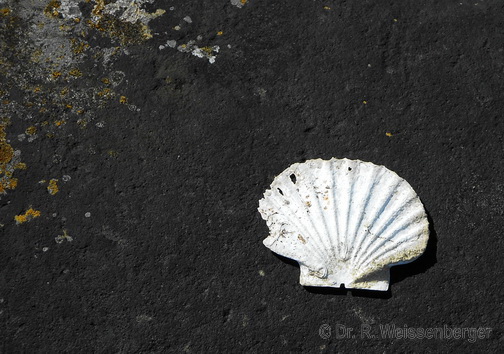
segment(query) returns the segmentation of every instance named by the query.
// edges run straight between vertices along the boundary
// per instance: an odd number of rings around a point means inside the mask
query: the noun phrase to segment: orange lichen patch
[[[0,9],[0,15],[3,16],[7,16],[11,14],[12,10],[8,8],[4,8]]]
[[[122,104],[126,104],[128,101],[127,97],[123,96],[120,96],[119,102]]]
[[[95,2],[96,4],[91,13],[95,16],[101,16],[102,14],[102,12],[105,7],[105,0],[95,0]]]
[[[35,87],[33,90],[34,93],[37,93],[41,91],[41,88],[39,87]]]
[[[61,4],[61,2],[56,0],[51,0],[45,8],[44,10],[44,14],[49,17],[59,17],[60,14],[58,10],[56,9],[60,8]]]
[[[111,90],[112,89],[106,88],[102,89],[104,90],[98,92],[97,94],[99,97],[110,98],[113,94]]]
[[[75,68],[69,71],[69,75],[70,75],[74,77],[79,77],[83,75],[83,74],[79,69]]]
[[[72,38],[70,39],[71,43],[71,46],[73,53],[77,54],[81,54],[82,53],[90,47],[91,46],[87,43],[74,38]]]
[[[225,33],[222,31],[218,31],[217,34],[219,36],[221,36]]]
[[[32,126],[28,127],[25,131],[26,134],[28,135],[32,135],[36,134],[37,130],[37,127],[35,126]]]
[[[0,182],[0,192],[1,194],[5,194],[7,189],[15,189],[17,185],[18,181],[16,178],[11,178],[9,179],[2,179]]]
[[[117,39],[123,44],[127,44],[140,43],[153,37],[150,29],[147,24],[150,20],[160,16],[167,11],[158,8],[155,12],[150,13],[141,8],[140,4],[133,1],[126,5],[125,13],[129,14],[128,16],[119,18],[108,13],[106,8],[110,1],[106,0],[94,0],[95,5],[91,12],[93,18],[86,22],[90,27],[99,31],[111,38]]]
[[[62,120],[58,120],[54,121],[54,125],[58,126],[58,127],[63,125],[67,123],[66,122],[63,118]]]
[[[41,213],[41,212],[30,207],[29,209],[25,211],[25,213],[18,215],[14,216],[14,218],[17,224],[21,224],[31,220],[35,218],[40,217]]]
[[[0,194],[5,194],[7,189],[15,189],[18,183],[17,179],[12,177],[15,169],[25,169],[27,166],[19,161],[19,151],[14,151],[11,145],[7,142],[5,129],[9,122],[7,121],[2,122],[4,123],[0,123]]]
[[[14,152],[14,150],[10,144],[8,144],[6,140],[5,125],[0,125],[0,174],[1,172],[5,173],[4,168],[1,167],[3,167],[12,160]]]
[[[241,4],[243,4],[243,5],[247,3],[249,1],[247,0],[240,0]]]
[[[58,179],[51,179],[48,184],[47,189],[49,193],[49,194],[54,195],[58,193],[59,191],[58,184],[57,186]]]
[[[65,107],[69,109],[72,109],[73,107],[74,106],[70,104],[66,104]]]
[[[388,132],[387,132],[384,134],[388,137],[392,137],[394,135],[392,133]]]
[[[143,33],[144,29],[141,23],[129,23],[108,15],[100,15],[97,21],[88,20],[87,24],[91,27],[107,35],[111,38],[116,38],[123,44],[129,44],[140,43],[144,40],[150,38]]]

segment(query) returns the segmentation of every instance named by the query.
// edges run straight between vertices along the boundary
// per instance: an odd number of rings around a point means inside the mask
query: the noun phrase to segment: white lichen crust
[[[391,266],[408,263],[419,257],[425,250],[429,235],[428,221],[423,205],[411,186],[394,172],[372,163],[355,160],[333,158],[329,161],[318,159],[294,164],[277,176],[259,203],[259,211],[270,229],[270,234],[262,243],[274,252],[295,260],[300,264],[300,284],[308,286],[339,287],[343,284],[347,288],[378,290],[386,291],[389,286],[389,270]]]

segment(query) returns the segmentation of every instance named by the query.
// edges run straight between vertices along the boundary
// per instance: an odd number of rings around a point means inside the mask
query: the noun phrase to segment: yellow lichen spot
[[[79,77],[83,75],[82,73],[79,69],[75,68],[70,71],[69,70],[69,75],[70,75],[74,77]]]
[[[51,0],[45,8],[44,10],[44,14],[47,16],[52,17],[58,17],[59,15],[59,11],[56,9],[60,8],[61,4],[61,2],[56,0]]]
[[[107,78],[103,78],[101,79],[102,83],[105,83],[103,84],[108,85],[110,84],[110,80]]]
[[[5,169],[5,165],[9,163],[12,159],[13,158],[14,150],[11,145],[7,143],[5,136],[5,130],[4,132],[5,126],[0,124],[0,172],[6,173]]]
[[[77,114],[83,114],[84,112],[84,110],[82,109],[78,110],[77,109]]]
[[[70,88],[66,87],[64,88],[60,91],[60,95],[64,96],[64,95],[68,94],[69,90],[69,89]]]
[[[21,163],[17,163],[14,167],[16,169],[18,169],[25,170],[27,167],[26,163],[19,162]]]
[[[204,46],[206,47],[201,47],[200,49],[210,55],[212,54],[213,50],[213,48],[208,46]]]
[[[72,109],[73,107],[74,106],[70,104],[66,104],[66,106],[65,107],[69,109]]]
[[[31,53],[30,60],[35,63],[38,63],[40,61],[40,57],[41,57],[43,53],[40,49],[36,49],[38,50],[35,50]]]
[[[37,130],[37,127],[35,126],[32,126],[28,127],[25,131],[26,134],[28,135],[32,135],[36,134]]]
[[[182,44],[181,46],[182,48],[186,48],[188,46],[186,44]]]
[[[39,87],[35,87],[33,90],[34,93],[37,93],[41,91],[41,88]]]
[[[60,244],[61,243],[65,241],[70,242],[74,241],[73,240],[73,238],[69,235],[67,230],[65,229],[63,229],[63,235],[59,235],[56,237],[55,238],[56,243]]]
[[[111,89],[107,88],[104,88],[104,89],[96,94],[101,97],[106,97],[106,98],[111,96],[112,94],[112,93]]]
[[[80,127],[81,129],[85,129],[88,123],[88,121],[84,119],[79,119],[78,118],[77,123]]]
[[[52,71],[52,75],[51,73],[53,79],[55,79],[59,78],[62,74],[62,73],[58,71],[54,71],[53,73]]]
[[[49,125],[49,121],[44,121],[40,124],[43,126],[45,126]]]
[[[21,224],[31,220],[35,218],[40,217],[41,213],[41,212],[30,207],[29,209],[25,211],[25,213],[19,215],[15,215],[14,218],[17,224]]]
[[[47,133],[46,136],[48,138],[54,138],[54,134],[52,133]]]
[[[363,104],[367,105],[365,104],[369,103],[365,100],[363,102]]]
[[[9,14],[12,12],[11,9],[7,8],[4,8],[0,9],[0,15],[5,16],[11,15]]]
[[[221,36],[225,33],[222,31],[218,31],[217,34],[219,36]]]
[[[47,189],[49,193],[49,194],[54,195],[58,193],[59,191],[58,184],[57,186],[58,179],[51,179],[48,184]]]
[[[120,96],[119,102],[122,104],[126,104],[128,101],[127,97],[123,96]]]
[[[72,29],[73,28],[67,25],[60,25],[59,28],[62,31],[68,31]]]
[[[18,179],[16,178],[12,178],[7,182],[5,187],[8,189],[14,189],[16,188],[18,183]]]
[[[54,125],[58,126],[58,127],[63,125],[67,123],[66,122],[63,118],[62,120],[58,120],[54,121]]]
[[[331,8],[328,6],[327,6],[322,7],[326,10],[330,10]]]
[[[393,19],[394,22],[398,22],[398,19]]]
[[[90,47],[91,46],[87,43],[79,40],[75,38],[70,38],[72,50],[75,54],[80,54]]]
[[[153,36],[149,27],[145,24],[141,24],[141,32],[142,36],[146,39],[151,39]]]
[[[118,156],[118,152],[114,150],[109,150],[107,153],[109,156],[114,158]]]
[[[81,19],[79,18],[74,18],[74,22],[79,23],[80,23]]]
[[[387,137],[391,137],[394,135],[390,132],[386,132],[385,134]]]

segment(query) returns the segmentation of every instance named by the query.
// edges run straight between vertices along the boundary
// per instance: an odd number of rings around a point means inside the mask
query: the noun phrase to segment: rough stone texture
[[[58,8],[53,1],[1,1],[1,116],[8,142],[27,166],[13,171],[18,184],[0,198],[0,340],[2,352],[235,352],[245,350],[253,352],[497,352],[502,346],[502,274],[504,190],[503,139],[504,4],[500,1],[374,1],[248,0],[239,7],[231,1],[140,1],[145,12],[167,11],[156,18],[130,23],[119,13],[105,15],[99,6],[102,1],[79,2],[78,9],[62,0]],[[344,157],[374,162],[395,171],[413,186],[429,213],[432,235],[426,254],[409,265],[392,268],[392,290],[386,293],[305,288],[298,284],[299,269],[289,261],[281,262],[261,244],[268,231],[257,210],[258,201],[274,177],[292,163],[315,158]],[[379,325],[420,328],[493,328],[488,339],[383,339]],[[14,220],[31,207],[42,214],[19,225]],[[354,329],[355,338],[337,338],[338,323]],[[360,338],[361,324],[369,324],[377,338]],[[318,334],[324,323],[333,328],[328,340]],[[58,193],[50,194],[49,180],[57,179]]]

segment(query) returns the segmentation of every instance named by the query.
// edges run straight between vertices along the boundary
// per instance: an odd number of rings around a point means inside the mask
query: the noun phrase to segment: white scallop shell
[[[295,260],[300,264],[300,284],[308,286],[341,287],[387,291],[389,285],[389,268],[395,265],[409,263],[421,255],[426,247],[429,234],[428,221],[423,205],[411,186],[394,172],[372,163],[355,160],[333,158],[329,161],[318,159],[294,164],[277,176],[259,203],[259,211],[270,229],[270,235],[263,241],[264,245],[276,253]]]

